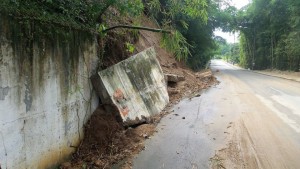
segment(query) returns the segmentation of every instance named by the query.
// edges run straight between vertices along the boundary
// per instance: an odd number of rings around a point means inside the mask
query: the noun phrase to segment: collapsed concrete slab
[[[158,114],[168,104],[169,100],[167,89],[167,85],[162,70],[158,61],[156,58],[156,54],[154,48],[152,47],[125,60],[119,63],[99,72],[92,79],[94,87],[103,104],[110,104],[115,105],[121,118],[123,123],[125,126],[132,125],[143,122],[146,119],[152,115]]]

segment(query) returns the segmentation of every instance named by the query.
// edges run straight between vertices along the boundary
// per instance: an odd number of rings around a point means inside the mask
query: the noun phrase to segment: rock
[[[171,95],[177,94],[180,93],[180,90],[171,88],[169,89],[168,90],[168,94]]]
[[[96,162],[95,160],[95,165],[98,167],[100,167],[102,164],[101,160],[97,160]]]
[[[72,167],[70,166],[72,166],[70,162],[64,162],[60,167],[63,169],[68,169]]]
[[[182,119],[185,119],[185,117],[182,117]]]
[[[178,82],[186,80],[185,79],[185,77],[183,76],[172,74],[165,74],[165,78],[167,82],[173,82],[177,83]]]
[[[146,134],[141,135],[146,139],[148,139],[150,137]]]
[[[171,68],[177,68],[178,66],[176,62],[169,64],[173,67]]]
[[[196,94],[195,97],[200,97],[202,95],[200,94]]]
[[[196,77],[200,79],[200,80],[205,79],[210,79],[212,76],[212,72],[210,71],[206,71],[208,72],[200,73],[196,73]]]
[[[162,64],[163,67],[170,68],[170,66],[168,65]]]

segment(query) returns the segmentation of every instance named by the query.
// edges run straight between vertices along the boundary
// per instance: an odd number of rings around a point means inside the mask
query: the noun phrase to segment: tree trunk
[[[298,63],[297,68],[296,72],[299,72],[300,70],[300,55],[298,55],[298,62],[297,65]]]
[[[273,33],[271,33],[271,68],[273,71],[274,65],[274,41],[273,43],[274,40]]]
[[[254,31],[254,36],[252,37],[254,37],[253,41],[253,45],[252,60],[252,69],[253,71],[256,63],[255,62],[256,47],[256,39],[255,28]]]

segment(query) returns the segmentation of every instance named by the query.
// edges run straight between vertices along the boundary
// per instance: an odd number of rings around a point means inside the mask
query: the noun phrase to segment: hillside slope
[[[130,127],[126,129],[114,119],[111,115],[107,113],[101,105],[99,107],[95,112],[86,126],[85,133],[85,137],[83,141],[77,149],[77,152],[72,156],[71,160],[62,164],[61,168],[69,169],[86,167],[89,168],[109,168],[123,159],[122,166],[117,166],[117,168],[131,168],[131,158],[144,149],[144,140],[149,138],[155,131],[155,126],[164,115],[168,113],[168,108],[175,104],[184,97],[194,97],[203,89],[207,88],[217,82],[211,74],[210,70],[204,70],[201,72],[193,72],[191,69],[187,68],[183,62],[179,62],[174,59],[173,55],[161,47],[160,43],[161,39],[161,34],[147,31],[139,31],[139,37],[135,44],[135,53],[140,52],[149,47],[154,46],[157,53],[157,57],[159,61],[164,73],[168,74],[173,74],[183,76],[185,80],[177,83],[172,83],[168,86],[168,90],[170,97],[170,103],[164,111],[151,119],[146,124]],[[147,17],[142,17],[142,26],[157,28],[156,24]],[[116,59],[112,58],[111,60],[118,60],[118,58]]]
[[[154,46],[157,53],[157,56],[162,68],[164,73],[169,74],[174,74],[184,76],[185,80],[175,85],[169,86],[169,91],[173,90],[172,94],[169,92],[170,96],[171,103],[179,100],[183,97],[193,96],[191,95],[199,92],[199,90],[204,89],[210,86],[210,79],[206,79],[201,77],[201,73],[208,72],[211,70],[203,70],[199,72],[195,72],[187,67],[183,62],[178,62],[171,53],[166,50],[167,49],[162,48],[160,43],[162,38],[161,34],[153,32],[145,31],[140,31],[140,36],[136,44],[135,44],[137,52],[140,52],[149,47]],[[150,19],[146,17],[142,17],[142,25],[147,27],[158,28],[156,24]]]

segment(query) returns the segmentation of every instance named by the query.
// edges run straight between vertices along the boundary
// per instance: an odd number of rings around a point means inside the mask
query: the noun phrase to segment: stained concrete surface
[[[7,85],[6,87],[0,87],[0,100],[5,100],[6,95],[7,96],[10,89]]]
[[[56,36],[50,39],[40,34],[35,30],[40,28],[35,24],[28,24],[25,29],[23,24],[16,20],[7,16],[0,15],[0,168],[15,169],[40,169],[53,167],[69,156],[73,152],[75,151],[74,147],[78,146],[83,136],[84,125],[98,105],[99,100],[93,90],[89,80],[90,75],[96,70],[98,61],[97,52],[97,42],[88,34],[83,32],[68,30],[70,39],[64,39],[65,37]],[[32,30],[29,35],[34,38],[29,38],[27,30]]]
[[[158,133],[146,142],[145,149],[136,158],[133,163],[133,168],[139,169],[178,168],[210,168],[210,158],[214,156],[220,149],[226,149],[229,143],[237,145],[237,149],[229,149],[224,159],[228,168],[300,168],[300,137],[299,133],[300,119],[300,83],[274,77],[266,76],[242,69],[236,67],[219,60],[214,60],[211,65],[212,71],[220,70],[215,74],[221,83],[205,92],[199,97],[194,98],[191,100],[186,99],[173,107],[174,111],[164,118],[158,126]]]
[[[167,85],[161,68],[156,56],[155,48],[151,47],[127,59],[97,73],[99,77],[93,78],[95,88],[103,103],[108,104],[113,104],[118,109],[120,117],[121,117],[125,125],[131,125],[143,122],[147,118],[161,112],[169,102],[169,98],[167,90]]]

